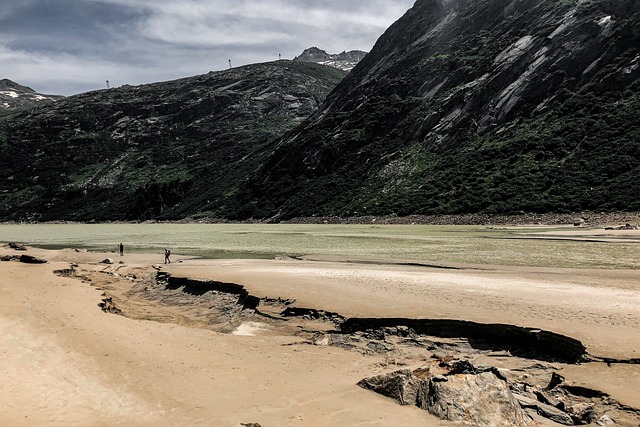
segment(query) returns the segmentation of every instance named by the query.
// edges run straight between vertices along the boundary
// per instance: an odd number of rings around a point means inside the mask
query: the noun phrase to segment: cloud
[[[103,87],[106,79],[115,82],[137,84],[198,74],[227,67],[229,58],[236,65],[273,60],[280,54],[289,59],[313,45],[331,52],[354,49],[369,50],[385,29],[411,7],[414,0],[259,0],[19,0],[0,0],[0,60],[2,64],[2,78],[10,78],[43,92],[69,94]]]

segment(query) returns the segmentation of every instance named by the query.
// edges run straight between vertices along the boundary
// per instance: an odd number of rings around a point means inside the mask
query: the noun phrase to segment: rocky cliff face
[[[303,62],[312,62],[337,68],[346,71],[350,71],[366,56],[366,52],[357,50],[353,50],[348,52],[344,51],[339,54],[328,54],[327,52],[316,47],[310,47],[312,48],[305,49],[302,54],[294,58],[294,61]]]
[[[279,61],[272,63],[254,65],[168,82],[98,91],[70,97],[44,108],[0,119],[0,218],[20,220],[93,220],[178,218],[214,210],[222,196],[234,194],[235,187],[271,153],[274,140],[296,126],[316,110],[330,91],[345,76],[342,71],[314,64]]]
[[[286,218],[295,216],[483,212],[554,211],[640,209],[640,2],[629,0],[420,0],[380,38],[374,48],[331,94],[318,112],[280,142],[276,153],[227,205],[229,215]]]
[[[62,96],[50,95],[45,95],[37,93],[32,89],[28,87],[20,85],[8,79],[2,79],[0,82],[0,116],[6,115],[14,112],[42,106],[62,98]]]

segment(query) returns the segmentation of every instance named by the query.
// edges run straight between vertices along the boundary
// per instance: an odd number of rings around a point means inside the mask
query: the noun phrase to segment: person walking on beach
[[[170,263],[171,263],[170,257],[171,253],[172,252],[168,249],[165,249],[165,264]]]
[[[122,243],[120,243],[119,246],[119,250],[120,256],[123,256],[124,252],[124,248]]]

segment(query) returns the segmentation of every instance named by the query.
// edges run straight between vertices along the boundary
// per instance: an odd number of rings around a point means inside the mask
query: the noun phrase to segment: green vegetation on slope
[[[346,74],[341,71],[315,64],[279,61],[273,63],[259,64],[168,82],[98,91],[70,97],[48,107],[0,121],[0,218],[22,220],[122,220],[175,219],[196,215],[205,215],[216,208],[220,198],[233,193],[238,183],[258,167],[271,152],[273,142],[315,111],[328,93]]]
[[[614,2],[563,3],[550,0],[522,0],[515,2],[447,2],[423,0],[387,31],[364,61],[330,95],[322,110],[283,141],[268,162],[225,204],[225,216],[285,219],[298,216],[415,214],[549,212],[592,210],[640,210],[640,43],[640,4],[629,0]]]

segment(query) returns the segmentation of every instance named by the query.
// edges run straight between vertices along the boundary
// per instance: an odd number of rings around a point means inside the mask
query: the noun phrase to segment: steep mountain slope
[[[37,93],[32,89],[28,87],[20,85],[8,79],[2,79],[0,82],[0,116],[6,115],[14,112],[44,105],[62,98],[62,96],[50,95],[44,95]]]
[[[397,214],[481,212],[558,211],[640,209],[640,2],[631,0],[420,0],[380,38],[372,51],[329,96],[320,111],[280,141],[276,152],[225,206],[226,214],[233,217],[265,217],[284,218],[314,215]]]
[[[366,56],[366,52],[357,50],[353,50],[348,52],[344,51],[339,54],[329,54],[325,51],[316,47],[310,47],[312,48],[305,49],[302,54],[294,58],[293,61],[306,62],[312,62],[337,68],[346,71],[350,71]]]
[[[69,97],[48,107],[0,120],[0,218],[31,220],[113,220],[161,218],[179,218],[214,209],[219,198],[234,191],[235,184],[255,169],[271,152],[272,142],[314,112],[330,91],[344,76],[345,72],[316,64],[280,61],[272,63],[259,64],[168,82],[98,91]]]

